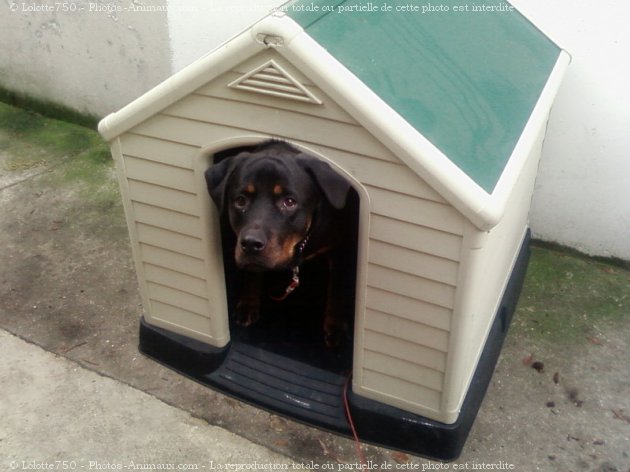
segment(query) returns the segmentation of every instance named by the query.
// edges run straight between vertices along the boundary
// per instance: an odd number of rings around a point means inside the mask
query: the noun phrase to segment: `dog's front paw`
[[[236,321],[237,325],[244,327],[250,326],[257,322],[260,317],[260,308],[259,304],[248,302],[238,302],[236,310]]]

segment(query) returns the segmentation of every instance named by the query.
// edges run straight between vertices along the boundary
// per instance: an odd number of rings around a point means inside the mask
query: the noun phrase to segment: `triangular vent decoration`
[[[303,85],[278,64],[273,60],[271,60],[245,74],[229,84],[228,87],[246,91],[253,92],[320,105],[324,103],[312,93]]]

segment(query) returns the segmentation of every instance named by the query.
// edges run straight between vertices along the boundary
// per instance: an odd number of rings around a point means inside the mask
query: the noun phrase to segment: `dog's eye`
[[[233,201],[234,207],[239,210],[244,210],[248,203],[248,199],[244,196],[242,195],[238,195]]]
[[[297,200],[292,197],[285,197],[282,201],[282,207],[286,209],[292,209],[296,207],[298,203],[297,204]]]

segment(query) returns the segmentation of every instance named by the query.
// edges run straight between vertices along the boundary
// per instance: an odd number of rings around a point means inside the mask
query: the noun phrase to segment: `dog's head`
[[[263,144],[251,152],[242,152],[211,166],[205,174],[209,192],[220,212],[227,212],[230,225],[236,236],[235,261],[239,268],[251,270],[278,270],[292,267],[295,263],[298,247],[312,229],[316,212],[325,204],[337,209],[344,208],[350,184],[323,161],[299,151],[286,143],[272,141]]]

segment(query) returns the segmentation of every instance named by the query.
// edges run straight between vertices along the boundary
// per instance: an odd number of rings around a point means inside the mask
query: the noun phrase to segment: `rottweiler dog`
[[[332,169],[328,163],[305,153],[283,141],[269,140],[252,149],[248,149],[228,157],[209,167],[205,174],[209,194],[221,213],[226,216],[234,236],[234,260],[237,268],[243,271],[243,288],[238,295],[235,309],[236,323],[245,327],[254,324],[260,317],[261,306],[263,281],[266,273],[284,271],[291,275],[291,281],[277,300],[285,299],[300,283],[299,269],[301,264],[318,257],[327,257],[328,276],[326,302],[323,317],[323,337],[327,347],[338,347],[348,325],[344,317],[349,311],[348,303],[353,304],[354,293],[349,295],[349,273],[354,269],[351,254],[356,252],[349,237],[346,203],[351,187],[348,181]]]

